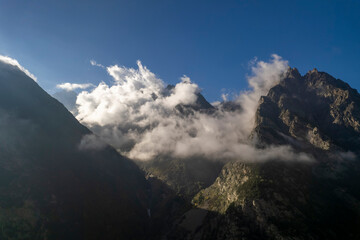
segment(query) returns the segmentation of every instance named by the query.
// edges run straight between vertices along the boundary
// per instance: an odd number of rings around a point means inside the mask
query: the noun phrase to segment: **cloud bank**
[[[76,116],[78,120],[92,129],[100,137],[91,139],[87,137],[82,143],[82,148],[86,148],[83,143],[92,142],[88,145],[100,146],[94,140],[104,141],[112,145],[121,153],[131,158],[139,160],[147,160],[162,156],[169,156],[183,158],[198,156],[213,159],[238,159],[244,161],[264,161],[268,159],[276,159],[310,161],[310,157],[305,154],[297,154],[288,146],[270,146],[265,149],[257,149],[249,136],[254,125],[255,115],[260,97],[268,92],[268,90],[279,82],[288,67],[288,62],[277,55],[273,55],[269,62],[258,61],[254,63],[251,69],[252,73],[247,79],[249,84],[249,90],[239,93],[233,104],[240,106],[231,112],[220,105],[216,108],[210,108],[199,101],[200,88],[188,76],[183,76],[180,82],[174,86],[168,86],[138,60],[136,69],[116,65],[105,68],[114,81],[111,86],[103,82],[91,91],[84,91],[79,94],[76,102],[78,112]]]
[[[34,80],[36,82],[37,82],[37,78],[35,76],[22,66],[21,66],[17,60],[9,57],[7,56],[0,55],[0,61],[1,61],[7,64],[18,67],[21,71],[22,71],[28,76]]]
[[[70,83],[61,83],[63,84],[58,84],[56,87],[60,89],[62,89],[68,91],[73,91],[77,89],[86,89],[92,87],[94,87],[94,85],[89,83],[84,84]]]

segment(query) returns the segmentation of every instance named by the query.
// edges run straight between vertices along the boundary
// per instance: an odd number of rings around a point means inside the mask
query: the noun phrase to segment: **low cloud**
[[[284,60],[279,56],[275,54],[273,54],[269,62],[260,61],[254,60],[251,64],[252,75],[248,76],[248,81],[250,90],[243,92],[241,92],[235,101],[242,106],[243,111],[241,113],[241,123],[238,123],[245,127],[243,130],[245,134],[250,134],[251,129],[252,130],[255,123],[255,113],[257,109],[260,97],[266,95],[271,88],[280,82],[283,77],[289,66],[288,61]]]
[[[37,78],[25,68],[19,64],[19,62],[15,59],[11,58],[7,56],[0,55],[0,61],[1,61],[7,64],[18,67],[21,71],[22,71],[28,76],[36,82],[37,82]]]
[[[103,82],[91,91],[84,91],[79,94],[76,102],[78,112],[76,116],[79,121],[88,126],[104,141],[114,146],[118,151],[127,156],[139,160],[148,160],[160,156],[170,156],[184,158],[195,156],[200,156],[212,159],[238,159],[244,161],[263,161],[271,159],[310,161],[310,157],[305,154],[297,154],[288,146],[269,146],[264,149],[258,149],[249,137],[254,125],[255,113],[261,96],[267,94],[268,90],[279,82],[288,67],[288,62],[277,55],[273,55],[269,62],[257,61],[253,62],[251,68],[252,74],[248,76],[249,90],[239,93],[232,103],[238,106],[231,111],[227,111],[218,103],[219,107],[210,111],[193,111],[200,104],[197,102],[200,90],[197,84],[193,83],[189,77],[183,76],[175,86],[168,86],[138,60],[136,69],[116,65],[105,68],[114,81],[111,86]],[[227,101],[227,97],[224,97],[223,101]]]
[[[68,91],[73,91],[79,89],[86,89],[92,87],[94,87],[94,85],[89,83],[84,84],[70,83],[61,83],[63,84],[58,84],[56,87],[60,89],[62,89]]]

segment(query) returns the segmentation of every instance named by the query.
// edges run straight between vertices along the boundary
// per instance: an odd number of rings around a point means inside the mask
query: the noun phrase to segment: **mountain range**
[[[277,83],[259,99],[251,132],[246,140],[255,144],[253,160],[238,158],[209,160],[207,155],[183,158],[165,155],[146,161],[130,160],[105,142],[100,148],[84,148],[82,144],[86,136],[94,136],[92,126],[83,126],[63,105],[74,107],[71,101],[62,104],[44,91],[34,81],[18,68],[0,61],[0,239],[360,239],[360,164],[359,160],[360,128],[360,94],[343,81],[315,69],[302,76],[296,68],[289,68]],[[214,107],[198,92],[196,105],[178,104],[173,110],[182,117],[200,112],[209,116],[216,114],[219,109],[225,112],[242,111],[242,106],[227,100]],[[287,161],[268,151],[275,148],[286,156]]]

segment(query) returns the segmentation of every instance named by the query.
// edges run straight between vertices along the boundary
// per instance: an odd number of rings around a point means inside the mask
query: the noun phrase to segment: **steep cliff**
[[[275,158],[267,162],[247,163],[240,160],[226,164],[212,186],[199,192],[193,200],[195,206],[209,211],[197,233],[192,235],[204,239],[345,239],[358,239],[360,235],[358,227],[360,220],[360,165],[358,157],[360,141],[359,123],[360,119],[359,111],[360,95],[346,83],[314,69],[302,77],[296,69],[289,69],[285,77],[264,96],[260,98],[254,129],[250,137],[258,140],[259,149],[273,145],[289,145],[297,152],[304,152],[312,157],[312,161],[286,161]]]

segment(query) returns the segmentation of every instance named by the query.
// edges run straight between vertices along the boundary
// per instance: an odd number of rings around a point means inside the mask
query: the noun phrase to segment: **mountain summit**
[[[287,144],[291,138],[294,141],[292,145],[300,144],[310,144],[315,147],[325,150],[359,151],[360,129],[360,96],[356,90],[351,88],[348,84],[323,72],[319,72],[315,69],[308,72],[305,76],[301,76],[296,69],[290,69],[280,83],[271,89],[266,96],[261,97],[259,106],[256,116],[256,125],[254,132],[265,142],[270,143]]]
[[[259,147],[269,145],[289,145],[297,151],[305,152],[312,156],[312,162],[290,162],[277,159],[262,163],[247,163],[240,160],[226,164],[212,186],[199,192],[192,201],[198,208],[207,209],[209,212],[200,229],[191,236],[201,236],[205,239],[358,239],[360,235],[358,227],[360,220],[360,163],[358,158],[360,139],[359,123],[360,119],[359,111],[360,95],[346,83],[323,72],[318,72],[315,68],[302,77],[296,69],[289,69],[280,83],[270,89],[267,95],[261,97],[256,114],[256,122],[251,136],[259,140]]]

